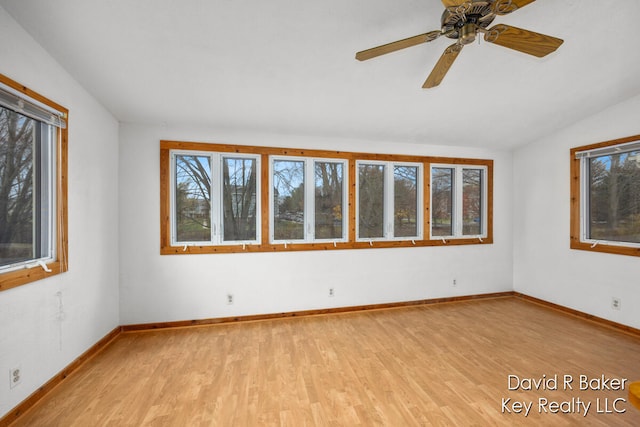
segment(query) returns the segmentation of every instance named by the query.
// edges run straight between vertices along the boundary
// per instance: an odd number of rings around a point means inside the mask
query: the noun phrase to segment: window
[[[576,183],[572,188],[572,247],[624,254],[640,255],[640,136],[572,149],[572,174]]]
[[[398,239],[413,240],[422,238],[422,164],[366,161],[357,161],[357,231],[357,239],[366,241]]]
[[[347,181],[345,177],[346,161],[333,161],[315,160],[314,165],[315,184],[314,193],[314,204],[315,210],[314,223],[315,239],[342,240],[346,239],[346,227],[345,225],[347,217],[346,208],[346,200],[347,196],[346,185]]]
[[[400,155],[171,141],[160,141],[160,253],[164,255],[357,249],[482,244],[492,244],[493,160]]]
[[[256,156],[252,158],[223,156],[222,161],[222,198],[223,202],[222,221],[223,231],[222,236],[224,242],[241,241],[259,241],[258,229],[259,207],[257,192],[259,186],[259,160]]]
[[[346,241],[346,228],[345,223],[347,216],[345,210],[347,195],[345,173],[347,161],[343,160],[288,157],[272,156],[271,161],[271,227],[271,241],[275,243],[326,241]]]
[[[487,170],[486,166],[448,165],[432,165],[431,172],[431,238],[444,238],[487,237],[487,191],[486,178]]]
[[[67,270],[66,245],[66,110],[43,97],[0,75],[0,291],[62,272]]]
[[[173,226],[172,243],[179,245],[211,245],[259,243],[259,217],[260,212],[258,191],[260,187],[259,156],[217,153],[172,151],[172,222]]]

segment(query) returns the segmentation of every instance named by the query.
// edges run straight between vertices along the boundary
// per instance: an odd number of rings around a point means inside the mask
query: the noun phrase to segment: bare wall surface
[[[515,151],[514,159],[514,290],[548,301],[640,329],[640,260],[636,257],[590,252],[570,249],[570,164],[569,149],[575,147],[640,134],[640,97],[636,96],[544,139]],[[614,310],[611,303],[613,296],[621,300],[621,310]]]
[[[0,418],[98,341],[119,324],[117,236],[118,178],[118,123],[82,88],[0,7],[0,72],[26,86],[70,109],[68,202],[69,216],[69,272],[0,293]],[[9,369],[20,368],[23,382],[14,388],[9,387]]]
[[[512,290],[512,238],[511,215],[512,173],[510,152],[470,148],[388,143],[241,132],[219,129],[134,125],[122,124],[120,130],[120,268],[121,323],[128,324],[210,318],[405,301]],[[160,256],[159,251],[159,143],[161,139],[381,153],[489,158],[495,160],[494,213],[495,243],[491,245],[269,253]],[[227,304],[226,294],[234,294],[234,304]],[[329,287],[335,288],[335,296],[329,297]],[[457,286],[451,285],[455,277]]]

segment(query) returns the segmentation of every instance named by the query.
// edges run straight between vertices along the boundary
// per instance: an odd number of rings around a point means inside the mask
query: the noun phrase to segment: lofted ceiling
[[[565,39],[557,52],[541,59],[481,41],[466,46],[439,87],[426,90],[421,85],[451,40],[444,38],[359,63],[353,56],[358,51],[439,28],[443,6],[441,0],[101,0],[0,0],[0,4],[59,62],[120,121],[155,124],[203,125],[271,132],[445,145],[473,146],[508,149],[527,143],[640,93],[640,50],[637,44],[637,23],[640,19],[639,0],[538,0],[511,14],[497,17],[493,24],[504,23]]]

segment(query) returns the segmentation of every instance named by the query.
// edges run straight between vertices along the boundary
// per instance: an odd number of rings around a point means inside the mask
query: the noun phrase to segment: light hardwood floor
[[[627,390],[579,391],[579,376],[640,380],[640,338],[513,297],[371,311],[122,334],[115,342],[63,382],[13,425],[18,426],[369,426],[454,425],[458,426],[515,425],[617,425],[640,426],[640,412],[627,402],[618,401],[617,408],[625,413],[597,413],[598,409],[612,410],[615,399],[627,397]],[[524,378],[553,378],[557,373],[559,390],[508,390],[508,375]],[[587,415],[540,412],[540,400],[592,403]],[[529,415],[502,412],[502,400],[533,402]],[[573,375],[573,390],[562,390],[562,376]]]

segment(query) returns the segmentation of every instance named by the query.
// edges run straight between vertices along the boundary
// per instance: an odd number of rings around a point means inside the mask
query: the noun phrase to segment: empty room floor
[[[599,324],[515,297],[499,298],[293,318],[224,324],[208,326],[122,333],[114,342],[70,376],[17,421],[14,426],[330,426],[493,425],[562,425],[640,426],[640,412],[627,401],[628,383],[640,380],[640,338]]]

